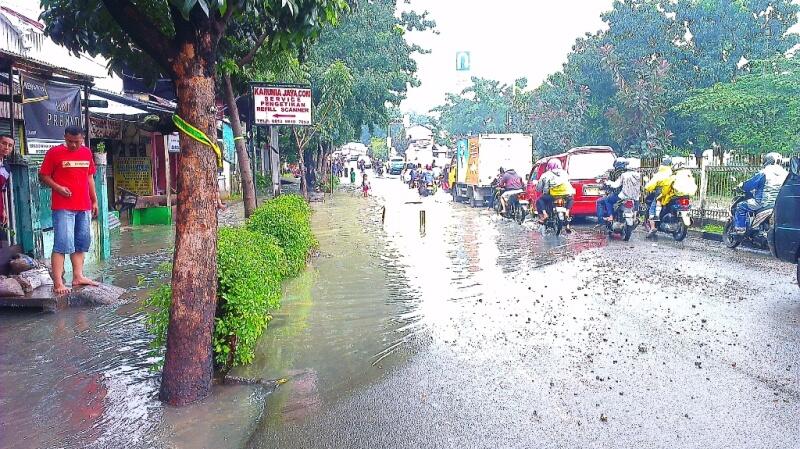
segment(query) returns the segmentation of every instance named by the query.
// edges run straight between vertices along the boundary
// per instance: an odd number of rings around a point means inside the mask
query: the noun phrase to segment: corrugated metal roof
[[[19,54],[6,50],[0,49],[0,59],[4,58],[12,60],[15,67],[30,73],[34,74],[51,76],[56,75],[84,82],[91,83],[94,78],[91,76],[61,67],[56,66],[43,61],[37,60],[24,55]]]

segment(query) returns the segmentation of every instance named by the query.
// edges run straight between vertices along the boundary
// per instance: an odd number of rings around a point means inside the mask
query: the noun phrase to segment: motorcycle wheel
[[[688,233],[688,229],[682,221],[681,221],[679,225],[679,229],[673,234],[673,237],[676,242],[680,242],[682,241],[687,237]]]
[[[741,242],[741,236],[733,234],[734,228],[734,223],[730,220],[726,224],[723,234],[723,239],[726,246],[731,249],[738,247]]]
[[[555,235],[559,237],[561,233],[563,228],[564,223],[563,222],[558,215],[559,214],[555,214],[552,219],[554,227]]]
[[[631,238],[634,227],[627,224],[627,223],[624,225],[623,232],[623,240],[627,242]]]
[[[518,206],[515,211],[515,220],[518,224],[522,225],[525,220],[527,213],[524,207]]]
[[[493,204],[493,208],[495,212],[499,215],[501,215],[502,205],[499,197],[495,197]]]

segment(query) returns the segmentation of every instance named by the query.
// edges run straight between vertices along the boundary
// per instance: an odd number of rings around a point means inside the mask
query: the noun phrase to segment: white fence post
[[[705,161],[701,159],[700,164],[701,171],[700,188],[700,203],[701,223],[702,227],[706,225],[706,209],[708,186],[708,181],[707,164],[704,163]]]

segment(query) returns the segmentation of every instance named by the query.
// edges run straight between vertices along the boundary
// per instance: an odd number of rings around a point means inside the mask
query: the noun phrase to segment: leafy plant
[[[286,262],[286,275],[292,276],[300,272],[305,266],[306,260],[310,250],[318,244],[311,231],[310,221],[311,209],[308,203],[301,197],[297,195],[283,195],[269,201],[257,209],[253,215],[249,218],[246,227],[251,230],[275,237],[283,249]]]
[[[216,365],[227,368],[252,362],[256,343],[271,318],[269,311],[279,307],[281,296],[281,280],[285,271],[283,251],[273,237],[243,228],[224,228],[219,231],[217,265],[219,282],[217,314],[213,337],[213,345]]]

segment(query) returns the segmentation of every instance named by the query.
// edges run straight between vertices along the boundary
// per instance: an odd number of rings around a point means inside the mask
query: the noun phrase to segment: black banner
[[[40,80],[35,78],[23,75],[22,80],[23,84],[22,95],[25,126],[25,135],[29,154],[43,154],[51,147],[64,142],[64,129],[69,126],[75,126],[82,127],[81,98],[81,90],[79,86]]]

